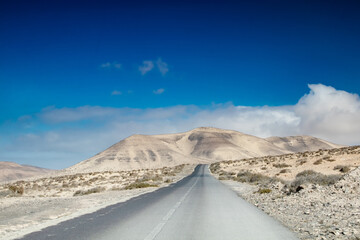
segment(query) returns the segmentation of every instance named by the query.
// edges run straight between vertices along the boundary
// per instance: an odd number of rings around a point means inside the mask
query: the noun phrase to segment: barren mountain
[[[104,151],[67,169],[69,171],[84,172],[93,171],[116,170],[126,170],[146,168],[157,168],[165,166],[173,166],[185,163],[209,163],[224,160],[231,160],[272,155],[277,155],[296,152],[341,147],[340,145],[333,144],[317,138],[307,136],[303,136],[280,138],[276,137],[265,139],[241,133],[236,131],[202,127],[194,129],[188,132],[175,134],[153,135],[133,135],[115,144]]]
[[[17,180],[26,178],[30,177],[39,176],[43,174],[49,173],[55,170],[51,170],[27,165],[22,165],[12,162],[0,162],[0,182],[7,181]]]

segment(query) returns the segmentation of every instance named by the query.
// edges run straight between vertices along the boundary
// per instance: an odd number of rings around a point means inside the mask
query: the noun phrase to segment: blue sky
[[[358,95],[360,91],[360,4],[356,1],[166,1],[134,1],[130,2],[112,1],[1,1],[0,9],[0,161],[9,161],[58,168],[69,166],[86,158],[125,137],[134,133],[150,133],[183,131],[206,124],[239,130],[260,136],[298,134],[314,135],[345,144],[358,144],[360,139],[348,134],[356,134],[358,129]],[[344,97],[328,110],[343,109],[343,103],[353,103],[354,107],[349,109],[345,124],[355,127],[334,133],[332,123],[324,130],[307,127],[304,118],[296,120],[301,114],[294,110],[307,93],[311,97],[304,100],[338,96]],[[240,105],[253,113],[260,111],[289,111],[295,121],[290,123],[300,127],[293,131],[281,124],[286,117],[275,120],[276,126],[261,120],[256,126],[244,127],[248,125],[237,118],[239,114],[250,122],[257,122],[243,112],[236,112]],[[196,117],[209,114],[214,121],[201,121]],[[333,113],[327,112],[315,119],[321,122]],[[309,88],[308,84],[321,84]],[[71,137],[72,133],[83,138]]]

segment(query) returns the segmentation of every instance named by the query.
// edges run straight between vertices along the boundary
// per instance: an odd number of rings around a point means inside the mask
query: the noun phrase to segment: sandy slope
[[[12,162],[0,162],[0,182],[10,181],[15,180],[27,178],[35,176],[38,176],[49,173],[54,172],[54,170],[46,169],[33,166],[26,165],[22,165]]]
[[[157,168],[167,166],[173,166],[185,163],[208,163],[225,160],[231,160],[272,155],[277,155],[296,152],[341,147],[340,145],[333,144],[317,138],[307,136],[285,137],[281,138],[277,137],[269,138],[265,139],[241,133],[236,131],[202,127],[194,129],[188,132],[175,134],[153,135],[134,135],[115,144],[104,151],[67,169],[67,171],[74,172],[82,172],[112,170],[126,170],[146,168]]]

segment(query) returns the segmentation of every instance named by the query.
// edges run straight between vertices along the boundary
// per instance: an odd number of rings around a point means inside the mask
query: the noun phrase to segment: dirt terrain
[[[165,167],[160,169],[145,169],[129,171],[122,171],[94,172],[90,173],[58,176],[41,178],[27,181],[20,181],[8,184],[0,185],[0,239],[13,239],[28,233],[39,230],[43,228],[87,213],[95,211],[106,206],[127,200],[131,198],[157,189],[168,185],[179,180],[188,175],[193,171],[195,165],[182,165],[170,168]]]
[[[301,239],[360,239],[360,146],[344,148],[275,156],[265,157],[234,161],[227,161],[212,164],[210,168],[216,176],[245,199],[280,221],[286,226],[298,233]]]

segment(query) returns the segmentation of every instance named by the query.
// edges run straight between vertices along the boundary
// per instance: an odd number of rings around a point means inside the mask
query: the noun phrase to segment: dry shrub
[[[96,193],[98,193],[106,190],[105,189],[104,187],[98,187],[100,186],[86,190],[79,190],[75,192],[73,196],[79,196],[91,194]]]
[[[291,167],[292,166],[284,163],[279,163],[277,164],[273,164],[274,167],[279,168]]]
[[[288,193],[289,194],[298,192],[304,188],[304,185],[309,184],[313,184],[326,186],[335,184],[335,183],[341,179],[341,175],[326,175],[316,172],[312,170],[306,170],[297,174],[295,180],[290,183],[286,185],[284,191]]]
[[[254,173],[247,171],[240,171],[234,179],[235,181],[242,182],[259,184],[266,185],[275,182],[280,181],[279,179],[266,176],[258,173]]]
[[[219,172],[219,180],[232,180],[234,178],[233,174],[222,170],[220,171]]]
[[[287,173],[292,172],[288,169],[283,169],[278,173],[282,174],[283,173]]]
[[[24,187],[22,186],[13,185],[9,185],[8,188],[11,192],[17,195],[23,195],[24,193]]]
[[[312,164],[317,165],[318,165],[322,163],[322,159],[319,159],[317,160]]]
[[[267,194],[271,192],[272,190],[268,188],[260,188],[258,191],[258,193],[263,194]]]
[[[155,187],[159,187],[157,186],[159,185],[146,183],[142,182],[135,182],[133,183],[132,183],[125,187],[124,189],[127,190],[135,189],[140,188]]]
[[[211,167],[209,168],[212,173],[216,173],[220,170],[221,166],[220,168],[220,164],[218,161],[217,163],[213,163],[209,166]]]
[[[307,161],[306,159],[302,159],[298,161],[298,164],[301,165],[305,164]]]

